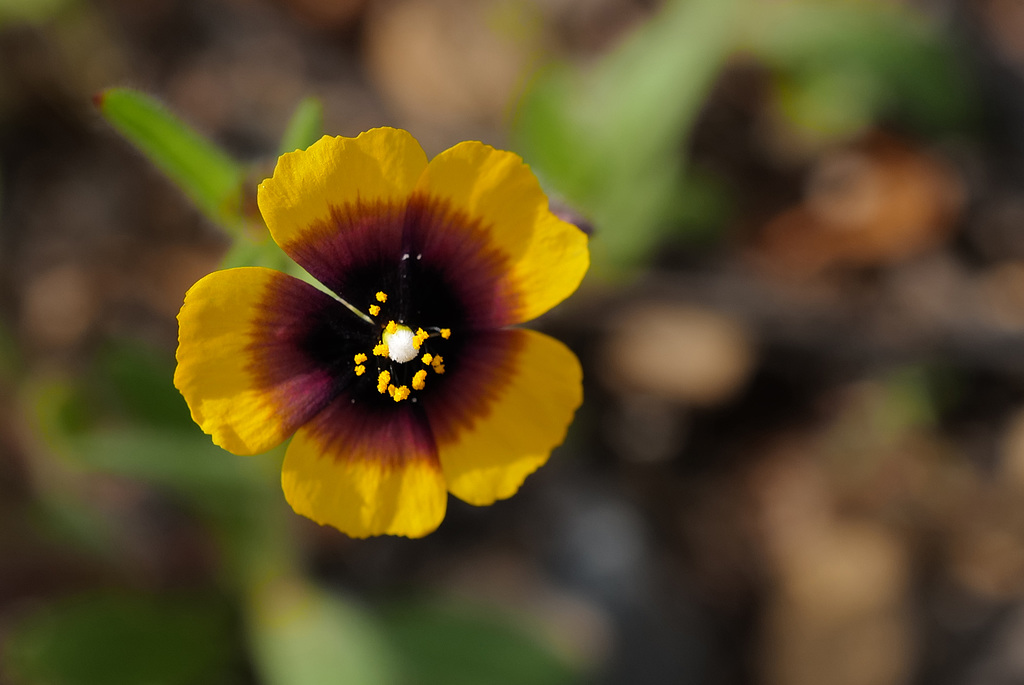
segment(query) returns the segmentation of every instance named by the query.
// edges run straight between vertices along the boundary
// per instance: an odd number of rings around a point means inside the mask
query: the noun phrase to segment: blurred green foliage
[[[2,655],[12,676],[28,685],[190,685],[201,682],[223,682],[236,651],[234,647],[227,607],[206,598],[173,596],[151,596],[122,593],[106,593],[74,597],[56,602],[37,611],[19,624],[3,646]]]
[[[286,128],[279,147],[279,154],[283,154],[308,147],[320,137],[323,131],[323,106],[319,99],[311,96],[304,99],[297,106]]]
[[[340,596],[323,591],[297,579],[280,579],[257,588],[250,604],[249,629],[254,647],[254,656],[267,685],[318,685],[329,682],[358,683],[365,685],[388,685],[400,682],[397,671],[395,655],[381,627],[369,611]]]
[[[771,69],[777,77],[783,111],[797,127],[832,139],[858,133],[881,116],[898,117],[923,134],[934,134],[960,126],[971,117],[969,87],[955,52],[922,17],[906,7],[894,4],[801,2],[776,4],[760,3],[752,5],[738,46]]]
[[[725,190],[687,166],[686,144],[709,89],[729,60],[748,59],[769,69],[775,78],[780,111],[794,128],[817,140],[834,141],[857,134],[882,117],[899,116],[923,132],[932,134],[961,125],[969,116],[969,88],[951,47],[918,15],[906,8],[882,3],[858,3],[805,0],[790,2],[759,2],[752,0],[670,0],[657,15],[592,65],[555,64],[540,73],[525,94],[512,132],[516,146],[544,179],[593,221],[596,231],[592,246],[595,270],[604,274],[622,274],[639,265],[661,241],[682,231],[706,237],[711,222],[721,231],[729,214]]]
[[[406,670],[406,682],[412,685],[475,685],[482,682],[491,685],[560,685],[579,681],[579,676],[565,659],[554,653],[526,623],[522,623],[513,616],[462,600],[434,599],[398,603],[381,612],[381,620]]]
[[[242,165],[179,119],[151,97],[127,88],[111,88],[97,95],[96,104],[103,116],[127,139],[139,148],[151,162],[176,183],[211,220],[233,233],[241,229],[242,182],[245,177]]]
[[[728,54],[740,4],[739,0],[717,0],[713,2],[669,2],[658,16],[638,30],[591,68],[555,64],[539,75],[524,98],[513,133],[515,145],[542,177],[593,220],[599,233],[592,244],[594,266],[599,269],[634,264],[652,248],[668,219],[666,215],[682,183],[681,147],[712,82]]]
[[[6,24],[22,22],[32,23],[45,21],[74,4],[76,0],[0,0],[0,28]]]

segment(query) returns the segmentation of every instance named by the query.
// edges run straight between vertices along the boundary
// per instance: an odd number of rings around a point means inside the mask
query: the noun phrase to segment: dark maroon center
[[[311,227],[300,241],[284,246],[289,255],[328,288],[368,317],[374,305],[381,309],[369,322],[327,296],[312,297],[308,289],[280,284],[264,303],[266,321],[279,340],[256,358],[262,385],[278,387],[301,372],[316,382],[289,384],[288,397],[278,399],[297,412],[316,414],[330,405],[334,414],[346,407],[358,424],[412,411],[425,424],[424,405],[456,406],[450,399],[482,386],[482,372],[502,355],[491,341],[496,329],[515,319],[520,299],[508,277],[508,259],[493,247],[486,228],[444,203],[414,195],[406,205],[361,203],[332,208],[330,219]],[[389,321],[434,334],[422,344],[416,359],[402,363],[372,353]],[[377,391],[380,371],[389,371],[389,385],[409,387],[410,398],[397,403],[390,394]],[[420,360],[425,353],[444,357],[444,374]],[[420,369],[427,371],[424,388],[414,389],[413,378]],[[362,375],[356,373],[358,354],[367,355]],[[452,331],[449,340],[437,335],[441,328]],[[384,303],[376,299],[378,291],[388,295]]]

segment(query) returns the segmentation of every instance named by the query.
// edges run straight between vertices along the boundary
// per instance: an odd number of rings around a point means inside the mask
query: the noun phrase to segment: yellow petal
[[[381,534],[421,537],[436,529],[445,516],[447,496],[445,485],[428,430],[417,425],[412,410],[386,415],[361,415],[345,397],[297,432],[287,450],[282,471],[282,484],[286,499],[296,512],[321,524],[331,525],[350,536],[361,538]]]
[[[353,138],[325,136],[307,149],[285,154],[280,157],[272,178],[263,181],[258,188],[258,205],[275,241],[287,250],[289,245],[302,239],[305,232],[330,220],[332,208],[341,209],[347,205],[404,204],[427,164],[425,153],[414,138],[404,130],[378,127]]]
[[[441,153],[430,162],[416,189],[419,193],[448,202],[452,210],[464,212],[489,231],[495,247],[510,260],[510,279],[521,298],[521,309],[511,324],[527,321],[545,312],[576,290],[589,265],[588,237],[575,226],[559,219],[549,211],[547,198],[533,173],[520,157],[510,152],[500,151],[478,142],[463,142]]]
[[[308,284],[276,271],[252,267],[213,272],[196,283],[187,293],[179,315],[179,342],[174,383],[186,400],[195,421],[220,446],[236,454],[255,454],[279,445],[326,403],[329,383],[325,370],[307,364],[291,343],[295,340],[279,332],[274,316],[292,317],[337,310],[342,306]],[[275,368],[275,360],[288,363]]]
[[[513,495],[527,476],[547,461],[551,450],[563,441],[575,411],[582,403],[582,371],[576,355],[560,342],[538,332],[526,330],[507,330],[498,334],[516,338],[499,376],[505,381],[497,388],[488,388],[489,397],[479,398],[487,413],[467,421],[452,421],[451,417],[430,413],[431,424],[435,431],[442,466],[449,491],[464,501],[476,505],[486,505]]]

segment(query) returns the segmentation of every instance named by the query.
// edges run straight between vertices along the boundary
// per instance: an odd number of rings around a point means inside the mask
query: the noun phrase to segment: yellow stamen
[[[430,353],[426,353],[422,356],[421,360],[423,364],[427,364],[428,366],[433,358],[434,357]]]
[[[398,324],[392,320],[387,325],[385,329],[385,333],[392,335],[398,330]]]
[[[438,374],[443,374],[445,370],[443,363],[443,359],[441,355],[435,355],[432,360],[431,365],[434,371]]]
[[[444,328],[440,329],[440,334],[443,339],[449,339],[451,335],[451,330],[447,328]]]
[[[382,342],[378,344],[374,347],[372,352],[376,356],[380,356],[385,357],[389,356],[389,349],[387,344]]]
[[[427,376],[427,372],[424,368],[415,373],[412,379],[412,388],[416,390],[420,390],[424,389],[425,385],[425,380]]]
[[[384,303],[387,301],[387,296],[384,292],[380,291],[378,291],[375,296],[377,301]]]
[[[364,374],[366,370],[366,368],[364,365],[360,364],[360,365],[355,366],[355,375],[360,376]]]
[[[389,371],[385,370],[380,372],[378,379],[377,389],[379,393],[383,394],[387,391],[391,376]]]
[[[387,389],[388,394],[392,397],[394,397],[395,396],[396,388],[397,387],[392,384],[390,384]]]
[[[376,305],[370,305],[368,309],[371,316],[376,316],[380,313],[381,309],[380,306]]]
[[[416,332],[413,339],[412,343],[414,348],[418,350],[424,341],[429,338],[429,334],[420,327]]]
[[[395,390],[392,396],[395,402],[398,402],[407,399],[411,393],[410,389],[407,386],[403,385],[393,389]]]
[[[354,356],[354,362],[357,364],[362,364],[367,361],[368,357],[363,353],[359,353]]]

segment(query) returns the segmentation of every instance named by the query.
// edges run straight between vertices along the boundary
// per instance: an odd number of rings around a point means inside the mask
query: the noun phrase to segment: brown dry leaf
[[[978,281],[977,310],[984,318],[985,322],[1008,331],[1024,331],[1024,261],[1016,260],[996,264],[982,273]]]
[[[894,138],[878,134],[863,143],[826,154],[811,172],[803,202],[777,216],[765,226],[756,249],[755,259],[770,273],[781,276],[809,277],[835,265],[864,266],[895,262],[919,253],[946,240],[960,213],[964,194],[961,180],[951,167],[941,160]]]
[[[883,526],[865,523],[836,523],[822,538],[805,540],[780,566],[782,591],[769,603],[764,637],[767,681],[779,685],[884,685],[904,682],[910,670],[911,622],[904,598],[908,572],[905,552],[898,540]]]
[[[982,25],[1001,58],[1020,69],[1024,67],[1024,4],[1016,0],[988,0],[977,4]]]
[[[182,300],[186,291],[202,277],[218,268],[221,254],[207,250],[181,246],[166,246],[159,249],[149,251],[140,258],[141,271],[137,293],[144,299],[149,308],[166,318],[173,318],[181,307]]]
[[[1019,409],[1009,418],[1003,438],[1000,453],[1000,475],[1002,482],[1017,492],[1024,492],[1024,409]]]
[[[961,529],[953,531],[949,545],[951,572],[955,579],[974,594],[996,600],[1019,600],[1024,593],[1024,530],[1009,524],[1007,518],[1014,514],[1019,518],[1020,511],[1013,512],[1009,507],[997,507],[994,511],[978,513],[973,510],[962,523]],[[980,501],[975,503],[977,508],[984,507]]]
[[[32,346],[51,348],[69,347],[79,343],[92,326],[98,314],[99,304],[92,274],[84,266],[71,263],[48,268],[34,276],[26,286],[22,299],[22,326]]]
[[[699,406],[713,406],[726,401],[740,389],[750,375],[754,362],[755,353],[748,333],[737,321],[719,313],[687,306],[648,303],[635,306],[614,320],[611,332],[604,346],[602,367],[605,372],[605,380],[613,388],[645,393],[664,398]]]
[[[357,20],[367,4],[366,0],[281,0],[300,19],[319,29],[335,30],[345,28],[353,24]]]
[[[839,516],[822,466],[802,450],[800,441],[779,450],[753,474],[752,484],[761,507],[761,527],[777,590],[767,601],[762,644],[766,682],[778,685],[817,685],[827,683],[842,685],[884,685],[904,682],[910,669],[912,629],[906,598],[910,572],[905,544],[887,527],[874,521]]]
[[[398,2],[377,5],[370,13],[366,34],[366,57],[370,71],[382,91],[405,115],[432,125],[494,123],[500,121],[524,75],[531,54],[529,31],[517,25],[517,17],[501,13],[509,7],[491,0],[402,0]]]

